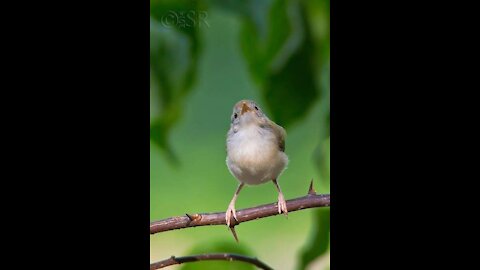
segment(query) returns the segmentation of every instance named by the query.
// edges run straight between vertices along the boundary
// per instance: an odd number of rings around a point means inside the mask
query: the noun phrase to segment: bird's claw
[[[235,206],[230,204],[226,212],[226,223],[229,228],[231,224],[231,217],[233,216],[236,221],[238,221],[236,214]]]
[[[278,204],[278,210],[279,214],[284,213],[287,218],[288,216],[288,211],[287,207],[286,202],[282,193],[281,192],[278,196],[278,201],[277,206]]]

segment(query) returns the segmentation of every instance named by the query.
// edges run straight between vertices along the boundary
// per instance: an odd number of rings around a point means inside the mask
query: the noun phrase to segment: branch
[[[226,225],[225,216],[225,212],[219,212],[215,213],[187,214],[184,216],[178,216],[156,221],[150,223],[150,234],[153,234],[166,231],[199,226],[218,225]],[[313,188],[313,179],[308,192],[306,196],[286,201],[288,212],[292,212],[304,209],[318,207],[326,207],[330,206],[330,194],[318,195],[316,194]],[[276,215],[279,215],[276,201],[275,203],[266,204],[255,207],[244,209],[237,211],[237,215],[238,221],[232,217],[231,226],[232,231],[235,235],[233,228],[240,223]]]
[[[204,254],[196,255],[181,257],[176,257],[172,256],[171,258],[150,264],[150,270],[162,268],[173,265],[178,264],[190,262],[213,260],[240,261],[252,264],[256,266],[261,269],[274,270],[267,265],[256,258],[248,257],[236,254],[220,253],[216,254]]]

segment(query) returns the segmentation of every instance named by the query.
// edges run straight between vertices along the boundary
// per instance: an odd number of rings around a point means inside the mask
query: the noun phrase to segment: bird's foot
[[[226,223],[228,227],[230,227],[231,221],[231,220],[232,215],[237,222],[238,220],[236,214],[235,205],[231,203],[230,204],[226,212]]]
[[[279,193],[278,197],[278,201],[277,206],[278,204],[278,211],[280,215],[283,212],[286,217],[288,217],[288,212],[286,202],[282,193]]]

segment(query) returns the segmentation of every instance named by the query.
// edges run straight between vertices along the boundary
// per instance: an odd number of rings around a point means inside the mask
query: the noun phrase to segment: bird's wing
[[[282,152],[285,152],[285,142],[286,132],[283,127],[282,127],[278,125],[272,121],[270,121],[271,126],[272,124],[272,129],[277,139],[279,148]]]

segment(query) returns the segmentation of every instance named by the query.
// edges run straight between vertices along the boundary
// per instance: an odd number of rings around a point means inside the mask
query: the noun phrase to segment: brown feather
[[[277,141],[279,148],[282,152],[285,152],[285,142],[286,132],[283,127],[282,127],[269,119],[268,120],[268,124],[275,135],[277,139]]]

